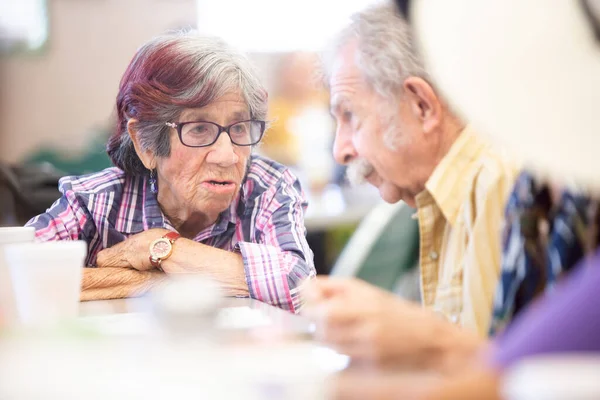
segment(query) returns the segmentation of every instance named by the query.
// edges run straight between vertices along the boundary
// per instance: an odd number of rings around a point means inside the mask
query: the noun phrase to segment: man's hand
[[[414,303],[409,302],[357,279],[318,278],[304,292],[306,302],[304,313],[316,322],[316,338],[342,353],[352,357],[353,362],[362,362],[380,364],[400,364],[412,368],[431,368],[444,371],[448,368],[453,368],[464,362],[469,362],[481,342],[475,335],[451,324],[436,314]]]
[[[383,369],[372,368],[355,370],[350,368],[337,374],[330,379],[330,398],[336,400],[395,400],[399,399],[406,400],[423,400],[433,387],[439,387],[442,381],[441,376],[429,373],[417,372],[410,372],[405,370]]]
[[[128,268],[143,271],[154,269],[150,262],[149,258],[150,254],[149,249],[152,242],[170,232],[165,229],[151,229],[146,231],[136,234],[117,244],[112,247],[101,250],[98,254],[96,264],[99,268],[112,267]]]
[[[146,271],[139,271],[132,269],[117,267],[105,267],[103,268],[83,268],[83,273],[82,286],[80,298],[81,301],[104,300],[133,297],[141,295],[160,284],[166,279],[166,275],[156,270]]]

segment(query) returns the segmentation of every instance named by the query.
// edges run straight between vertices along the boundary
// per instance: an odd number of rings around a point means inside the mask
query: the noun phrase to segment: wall
[[[7,161],[17,161],[42,144],[59,146],[69,153],[76,153],[91,139],[91,128],[105,123],[112,113],[120,77],[137,47],[149,38],[166,30],[184,26],[194,26],[196,16],[196,0],[49,0],[50,35],[48,45],[40,54],[13,56],[0,60],[0,159]]]

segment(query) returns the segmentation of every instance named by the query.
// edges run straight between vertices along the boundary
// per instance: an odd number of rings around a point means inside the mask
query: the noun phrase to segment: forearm
[[[124,298],[138,296],[145,293],[165,280],[165,275],[157,270],[145,271],[138,271],[133,269],[114,267],[106,267],[102,268],[83,268],[83,274],[80,301],[102,300]]]
[[[441,319],[433,324],[429,332],[427,341],[429,348],[425,345],[424,360],[428,368],[434,369],[445,375],[453,375],[461,372],[471,367],[476,363],[478,354],[482,351],[487,342],[481,338],[475,333],[459,327]]]
[[[173,254],[161,264],[164,271],[169,274],[201,273],[213,279],[219,283],[226,296],[249,296],[248,286],[246,282],[246,275],[242,258],[240,254],[223,250],[185,239],[180,239],[176,242]]]
[[[477,400],[481,399],[496,400],[501,400],[500,390],[501,386],[501,374],[492,369],[483,367],[483,368],[471,370],[465,373],[442,382],[429,388],[427,395],[421,397],[422,400]]]
[[[254,298],[271,305],[296,313],[301,309],[301,301],[300,288],[305,280],[315,275],[311,254],[307,254],[311,259],[307,262],[299,250],[282,250],[280,246],[258,243],[240,242],[239,247],[246,272],[250,295]]]

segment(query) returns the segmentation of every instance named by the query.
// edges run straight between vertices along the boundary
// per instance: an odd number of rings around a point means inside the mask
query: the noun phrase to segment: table
[[[270,321],[269,329],[295,336],[310,339],[314,330],[313,324],[306,318],[302,316],[293,314],[251,298],[236,298],[230,297],[224,299],[222,305],[222,309],[226,311],[246,309],[258,311]],[[80,316],[85,318],[88,317],[97,317],[124,314],[129,314],[134,318],[140,314],[148,312],[148,307],[144,298],[131,298],[127,299],[121,299],[97,301],[80,302]]]
[[[270,323],[257,329],[237,329],[232,342],[227,332],[218,329],[218,338],[204,331],[190,335],[191,330],[180,336],[174,331],[158,333],[152,325],[145,325],[138,317],[151,317],[147,299],[141,298],[84,302],[80,304],[80,316],[74,323],[71,336],[54,338],[17,336],[0,344],[0,398],[59,398],[69,400],[84,398],[89,400],[142,398],[147,399],[176,398],[202,398],[224,400],[244,398],[249,400],[278,399],[303,400],[307,399],[324,400],[328,377],[345,368],[348,362],[347,358],[319,345],[310,338],[311,324],[305,317],[292,314],[250,298],[225,298],[220,311],[251,310],[269,318]],[[114,326],[129,320],[135,331],[98,329],[102,324]],[[281,329],[288,335],[279,335]]]

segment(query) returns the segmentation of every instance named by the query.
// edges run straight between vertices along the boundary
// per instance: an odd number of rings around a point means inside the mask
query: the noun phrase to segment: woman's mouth
[[[202,182],[201,186],[206,189],[218,193],[227,193],[235,191],[236,185],[234,182],[225,180],[209,180]]]

